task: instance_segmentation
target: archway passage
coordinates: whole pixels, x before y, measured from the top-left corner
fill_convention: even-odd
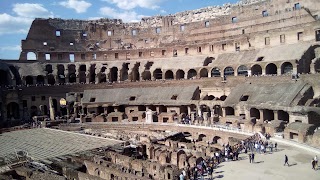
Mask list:
[[[222,138],[218,136],[216,136],[212,139],[212,143],[215,144],[221,144]]]
[[[150,71],[144,71],[142,74],[143,80],[151,80],[151,75]]]
[[[256,64],[255,65],[251,67],[251,74],[254,75],[258,76],[262,74],[262,69],[260,65]]]
[[[35,53],[33,52],[28,52],[27,55],[27,60],[37,60],[37,57]]]
[[[178,70],[176,73],[176,78],[177,80],[182,79],[184,79],[185,73],[183,70]]]
[[[248,68],[246,66],[242,65],[238,67],[237,72],[238,70],[237,74],[240,76],[241,75],[248,76]]]
[[[211,77],[221,77],[221,73],[219,68],[213,68],[211,71]]]
[[[51,74],[47,76],[48,80],[48,84],[53,85],[55,84],[55,80],[53,75]]]
[[[281,74],[292,74],[293,70],[293,67],[291,63],[290,62],[286,62],[282,64],[281,69]]]
[[[251,118],[255,117],[256,119],[260,119],[260,111],[259,110],[255,108],[251,108],[250,111],[250,116]]]
[[[269,75],[277,75],[277,66],[275,64],[271,63],[267,65],[266,68],[266,74]]]
[[[231,67],[226,67],[224,70],[224,75],[227,76],[233,76],[234,74],[234,69]]]
[[[280,120],[284,121],[289,122],[289,114],[286,112],[282,110],[279,110],[278,113],[278,120]]]
[[[79,68],[79,82],[82,83],[86,83],[86,69],[87,71],[86,65],[81,65]]]
[[[202,68],[204,69],[201,69],[200,73],[200,77],[208,77],[208,70],[206,68]]]
[[[60,83],[65,83],[65,72],[64,74],[65,69],[63,65],[59,64],[61,65],[57,65],[57,82]],[[70,80],[69,81],[70,83]]]
[[[7,107],[7,119],[19,119],[20,117],[19,109],[19,105],[17,103],[13,102],[12,102],[8,104]]]
[[[75,83],[76,81],[76,66],[74,65],[69,65],[68,69],[69,75],[69,82],[71,83]]]
[[[227,116],[231,116],[235,115],[234,108],[230,107],[226,107],[225,110],[226,117]]]
[[[156,79],[162,79],[162,70],[160,69],[156,69],[153,73],[153,77]]]
[[[266,120],[270,121],[274,120],[274,114],[273,110],[265,109],[263,111],[263,117],[264,119],[262,120]]]
[[[165,75],[165,79],[174,79],[174,76],[172,71],[171,70],[167,70],[169,71],[166,71]]]
[[[26,85],[33,85],[33,77],[31,76],[26,76]]]
[[[38,75],[36,79],[37,84],[42,85],[44,84],[44,77],[42,75]]]
[[[9,73],[3,70],[0,70],[0,86],[9,85],[8,74]]]
[[[196,70],[192,69],[191,68],[188,72],[188,74],[187,78],[190,79],[196,78],[197,74]]]
[[[116,67],[112,67],[110,71],[110,76],[109,74],[110,80],[109,78],[110,82],[116,82],[118,79],[118,68]]]

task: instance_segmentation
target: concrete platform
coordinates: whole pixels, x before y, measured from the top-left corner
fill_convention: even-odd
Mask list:
[[[111,139],[92,136],[76,133],[58,130],[43,128],[39,128],[37,129],[33,129],[16,131],[5,133],[0,135],[0,157],[4,157],[9,154],[15,153],[15,150],[22,150],[27,151],[29,156],[36,160],[41,160],[79,152],[83,151],[97,148],[121,143],[123,141],[119,141]]]

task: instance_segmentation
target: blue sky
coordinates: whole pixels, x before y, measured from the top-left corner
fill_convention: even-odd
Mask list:
[[[119,18],[126,22],[138,21],[142,17],[158,15],[164,15],[173,14],[187,10],[191,10],[214,5],[222,5],[226,3],[234,3],[238,0],[24,0],[0,0],[0,59],[18,59],[20,51],[21,40],[25,39],[30,26],[34,18],[47,18],[80,19],[84,20],[102,18]]]

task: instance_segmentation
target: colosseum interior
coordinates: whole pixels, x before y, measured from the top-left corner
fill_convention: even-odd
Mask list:
[[[14,61],[1,59],[0,64],[0,126],[3,132],[12,130],[28,122],[33,122],[36,126],[47,127],[117,140],[117,145],[106,146],[62,156],[43,160],[42,165],[50,163],[52,169],[32,173],[32,167],[40,165],[33,163],[23,167],[11,167],[15,171],[0,176],[26,177],[30,179],[37,179],[44,176],[48,179],[121,179],[177,179],[179,169],[198,164],[202,156],[209,156],[227,143],[234,144],[257,132],[320,148],[320,52],[320,0],[253,0],[216,7],[208,7],[165,16],[155,16],[141,19],[139,23],[125,23],[120,19],[78,20],[56,19],[34,19],[26,38],[21,41],[22,50],[19,59]],[[2,156],[0,163],[6,163]],[[205,127],[199,132],[199,126]],[[227,131],[216,131],[220,128]]]

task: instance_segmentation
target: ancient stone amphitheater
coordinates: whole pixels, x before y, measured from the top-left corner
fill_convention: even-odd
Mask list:
[[[108,159],[95,156],[94,160],[84,160],[88,171],[80,176],[110,179],[117,177],[137,179],[151,178],[160,179],[172,179],[177,176],[174,169],[179,169],[196,164],[199,156],[179,149],[188,149],[192,143],[181,142],[171,138],[179,133],[190,135],[189,139],[196,141],[198,150],[208,156],[213,148],[220,148],[234,139],[243,139],[256,132],[282,137],[287,140],[303,143],[316,147],[320,146],[320,108],[320,0],[255,0],[216,6],[164,16],[159,16],[144,18],[138,23],[124,23],[119,19],[79,20],[51,19],[34,19],[26,39],[21,41],[22,50],[18,60],[0,60],[0,67],[0,113],[0,127],[7,127],[17,125],[32,119],[36,121],[46,119],[42,125],[52,126],[66,130],[81,130],[86,129],[86,133],[126,141],[134,138],[144,145],[139,145],[138,151],[147,153],[149,160],[128,160],[115,150],[109,152]],[[102,168],[118,169],[116,174],[102,173]],[[153,138],[164,143],[153,144]],[[69,124],[59,125],[65,118]],[[212,147],[203,149],[208,142]],[[202,126],[201,131],[193,126]],[[223,133],[215,129],[224,129]]]

